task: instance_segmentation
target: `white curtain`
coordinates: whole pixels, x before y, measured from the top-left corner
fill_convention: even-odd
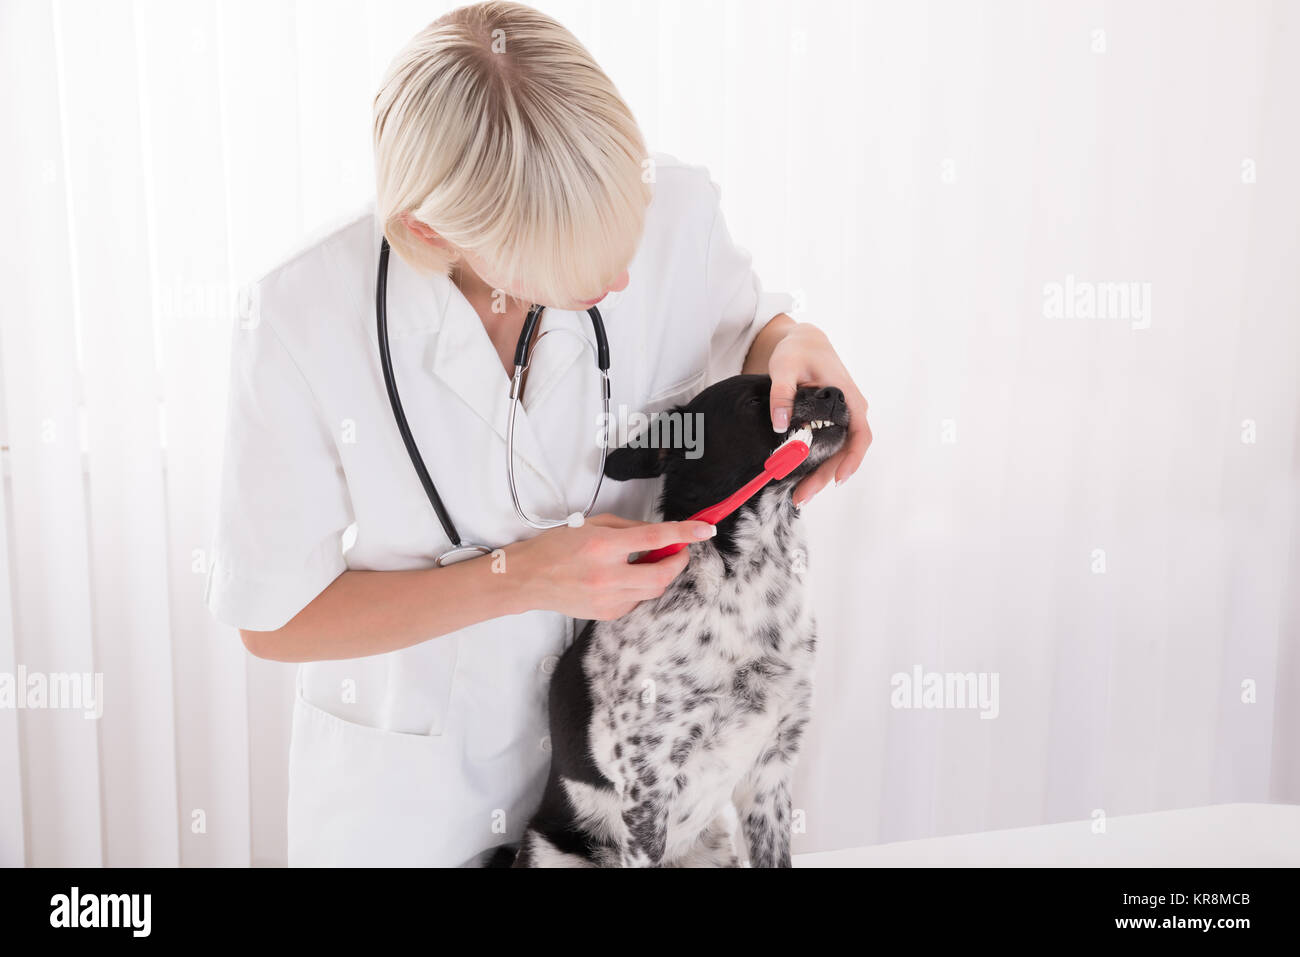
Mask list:
[[[826,328],[871,401],[875,444],[858,476],[809,504],[811,582],[822,636],[816,713],[797,780],[801,851],[1232,801],[1300,802],[1300,559],[1298,375],[1300,352],[1300,7],[1287,2],[741,2],[542,2],[588,45],[632,105],[652,147],[710,167],[732,227],[769,286],[797,292],[801,318]],[[369,102],[388,59],[448,3],[0,0],[0,215],[0,455],[0,673],[103,673],[102,719],[64,710],[0,709],[0,864],[282,864],[291,668],[255,660],[201,605],[222,441],[232,290],[370,194]],[[997,676],[998,714],[891,706],[892,676],[916,671]]]

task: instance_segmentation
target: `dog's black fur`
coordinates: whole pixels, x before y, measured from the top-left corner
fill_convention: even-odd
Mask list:
[[[800,388],[796,396],[790,427],[821,420],[808,460],[785,479],[771,483],[718,525],[717,537],[691,546],[691,562],[661,597],[612,622],[591,622],[562,656],[552,678],[549,696],[552,766],[543,797],[519,847],[497,847],[485,866],[736,866],[727,807],[734,807],[753,866],[789,866],[790,777],[810,703],[813,620],[802,601],[802,543],[790,497],[795,484],[843,445],[850,418],[838,388]],[[729,495],[761,471],[764,461],[786,437],[770,427],[768,376],[740,375],[718,382],[673,412],[703,415],[703,455],[691,459],[685,449],[621,448],[609,454],[605,474],[616,480],[665,477],[659,508],[665,521],[682,520]],[[658,698],[649,703],[636,693],[649,681]]]

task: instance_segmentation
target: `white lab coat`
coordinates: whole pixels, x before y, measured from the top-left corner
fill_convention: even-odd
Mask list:
[[[346,569],[396,570],[428,567],[449,544],[425,496],[394,423],[378,360],[374,305],[380,229],[371,206],[245,288],[234,335],[231,388],[220,505],[206,600],[216,618],[239,629],[274,630],[288,621]],[[539,798],[549,764],[546,695],[550,672],[579,625],[556,612],[535,611],[491,620],[396,652],[358,659],[314,662],[299,667],[290,757],[288,852],[290,865],[466,865],[492,846],[518,839]],[[650,412],[688,399],[711,380],[738,372],[754,336],[771,317],[792,307],[789,296],[762,292],[746,252],[733,244],[719,210],[719,192],[704,169],[656,156],[654,194],[627,288],[601,302],[611,348],[612,409]],[[497,547],[537,533],[518,521],[511,504],[504,465],[509,379],[475,311],[447,278],[421,276],[393,252],[388,279],[389,332],[395,373],[410,426],[453,521],[465,540]],[[584,507],[597,468],[598,380],[592,351],[563,333],[541,341],[530,373],[516,441],[521,498],[532,514],[557,518]],[[605,481],[595,511],[651,519],[657,483]],[[542,329],[569,327],[591,339],[586,314],[547,309]]]

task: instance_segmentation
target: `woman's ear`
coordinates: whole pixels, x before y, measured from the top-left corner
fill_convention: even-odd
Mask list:
[[[402,214],[401,220],[408,230],[429,244],[441,248],[447,248],[451,245],[434,230],[427,225],[414,218],[410,212]]]
[[[617,481],[623,481],[640,478],[651,478],[662,474],[667,455],[667,449],[648,447],[644,448],[622,447],[609,452],[606,459],[604,473],[607,477]]]

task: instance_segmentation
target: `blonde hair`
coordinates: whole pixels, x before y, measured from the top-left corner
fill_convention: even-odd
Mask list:
[[[377,215],[394,250],[420,271],[448,273],[462,249],[469,251],[524,287],[519,293],[544,304],[558,304],[603,293],[631,259],[639,242],[651,190],[642,173],[647,163],[646,148],[635,119],[613,84],[578,40],[555,20],[526,6],[508,2],[485,2],[452,10],[421,31],[394,60],[374,101],[374,139],[377,179]],[[451,246],[435,245],[412,233],[401,219],[408,213],[437,232]]]

